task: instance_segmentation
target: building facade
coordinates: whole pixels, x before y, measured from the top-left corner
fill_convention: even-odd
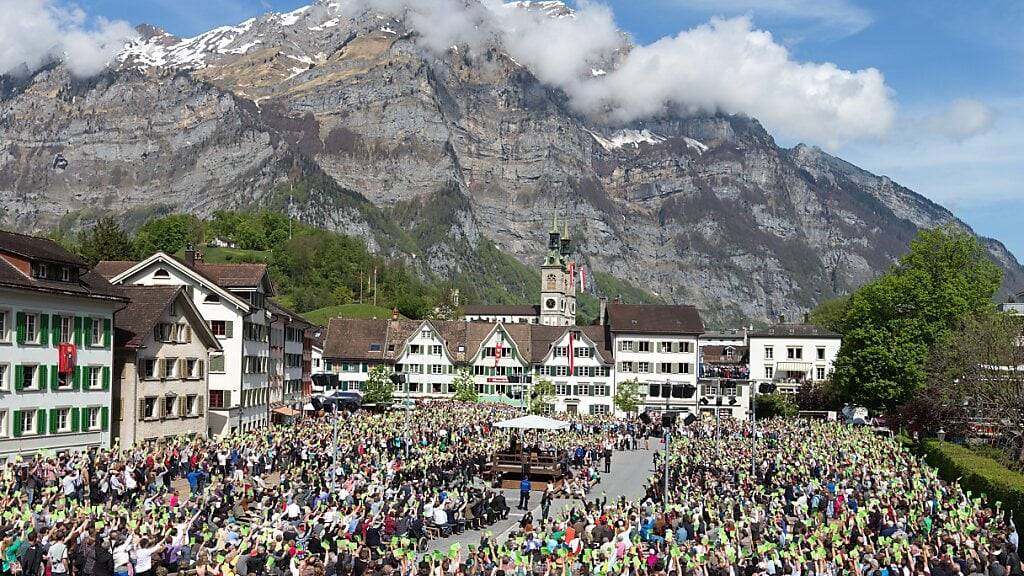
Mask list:
[[[194,250],[187,250],[183,261],[159,252],[140,262],[100,262],[96,268],[115,285],[183,285],[220,344],[222,351],[211,355],[208,370],[209,392],[207,406],[208,435],[223,436],[264,427],[270,423],[270,315],[266,307],[266,299],[274,293],[264,264],[206,264]]]
[[[842,342],[841,335],[812,324],[792,324],[780,323],[763,330],[754,331],[749,334],[749,354],[750,380],[757,383],[770,382],[776,384],[780,392],[795,394],[804,383],[813,384],[825,381],[830,377]]]
[[[22,453],[34,453],[39,450],[63,451],[110,447],[111,378],[113,365],[113,325],[115,313],[127,304],[126,298],[103,278],[89,270],[85,262],[50,240],[0,231],[0,460]]]
[[[182,285],[159,285],[155,286],[124,286],[121,291],[132,301],[117,317],[115,335],[116,340],[112,410],[114,439],[122,447],[129,447],[143,441],[182,436],[205,438],[208,433],[206,406],[208,394],[208,370],[210,354],[222,352],[220,343]]]

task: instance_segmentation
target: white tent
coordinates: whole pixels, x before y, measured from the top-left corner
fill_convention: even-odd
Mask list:
[[[530,429],[545,430],[561,430],[569,427],[570,423],[537,415],[529,415],[495,423],[494,426],[500,428],[504,428],[526,430]]]

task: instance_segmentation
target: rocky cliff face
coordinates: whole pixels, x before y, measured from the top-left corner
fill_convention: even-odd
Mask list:
[[[102,76],[77,81],[58,63],[25,78],[0,78],[0,220],[24,231],[85,222],[104,212],[124,214],[130,223],[155,212],[188,211],[205,215],[219,208],[288,207],[307,222],[366,238],[372,247],[401,257],[417,253],[417,263],[445,276],[469,269],[482,238],[530,265],[537,263],[551,216],[567,217],[584,261],[668,300],[697,304],[711,321],[764,320],[785,312],[792,317],[828,296],[845,293],[890,266],[919,228],[959,222],[950,212],[884,177],[875,176],[813,147],[779,148],[756,120],[735,116],[673,117],[616,127],[572,113],[560,91],[548,88],[497,46],[479,51],[453,45],[443,56],[425,53],[401,21],[370,13],[346,18],[334,3],[324,2],[287,14],[271,14],[183,41],[151,26]],[[985,240],[1011,287],[1024,281],[1024,271],[1001,243]]]

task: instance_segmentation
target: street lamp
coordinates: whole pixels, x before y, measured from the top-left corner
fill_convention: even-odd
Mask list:
[[[940,427],[936,434],[937,438],[941,443],[945,440],[946,432]]]
[[[768,382],[755,385],[750,383],[751,399],[751,419],[752,425],[751,442],[752,446],[751,453],[751,471],[752,477],[756,477],[756,449],[757,445],[756,440],[756,395],[761,394],[770,394],[774,393],[777,387],[774,383]]]

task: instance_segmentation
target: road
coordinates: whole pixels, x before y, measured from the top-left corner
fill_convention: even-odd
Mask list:
[[[610,501],[624,495],[628,499],[635,499],[644,493],[644,486],[652,471],[653,452],[662,447],[656,439],[651,439],[649,451],[642,448],[634,451],[615,451],[612,460],[611,473],[602,474],[601,482],[591,490],[588,499],[600,498],[604,491]],[[505,535],[517,525],[526,513],[515,509],[519,496],[518,490],[505,490],[506,501],[512,509],[507,519],[495,523],[480,530],[467,530],[459,534],[431,541],[428,550],[448,551],[453,543],[459,542],[464,548],[469,544],[477,544],[484,532],[491,531],[497,541],[503,540]],[[535,491],[531,494],[530,505],[534,518],[540,518],[540,506],[541,492]],[[571,504],[572,500],[559,498],[553,502],[550,512],[552,517]],[[598,468],[603,470],[603,459]]]

